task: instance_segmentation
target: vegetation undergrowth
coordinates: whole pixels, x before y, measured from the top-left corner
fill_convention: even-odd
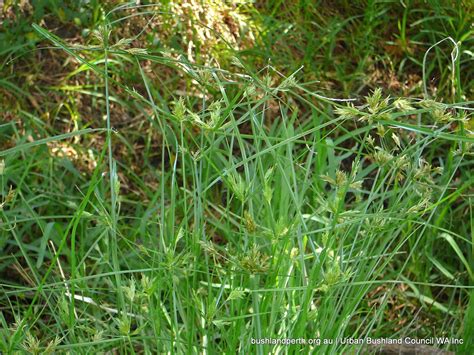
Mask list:
[[[53,1],[6,4],[2,32],[0,95],[0,247],[0,351],[7,353],[101,352],[138,353],[259,353],[279,352],[356,353],[375,349],[335,339],[450,337],[464,340],[463,344],[434,345],[446,350],[468,353],[474,348],[474,246],[472,199],[473,184],[472,85],[472,6],[459,1],[451,8],[437,1],[392,3],[340,1],[336,9],[322,2],[280,1],[231,4],[217,1],[147,4],[90,1],[67,4],[66,10]],[[261,338],[332,340],[313,344],[254,344]],[[386,18],[394,18],[395,38],[387,35]]]

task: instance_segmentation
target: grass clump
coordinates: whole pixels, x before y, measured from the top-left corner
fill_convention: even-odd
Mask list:
[[[464,21],[472,15],[463,3],[450,10],[437,4],[369,4],[361,15],[352,14],[358,7],[341,2],[336,11],[321,3],[321,13],[310,5],[270,2],[232,6],[227,3],[191,2],[135,5],[91,2],[93,17],[71,25],[77,36],[67,37],[48,22],[57,15],[53,10],[31,27],[35,34],[33,58],[12,58],[17,52],[13,44],[4,54],[3,73],[33,61],[31,75],[45,85],[38,87],[22,82],[22,74],[8,76],[1,89],[10,95],[1,110],[0,203],[1,352],[54,352],[189,353],[253,353],[284,352],[353,353],[375,350],[336,339],[462,337],[464,345],[445,344],[442,349],[468,352],[472,347],[472,153],[473,139],[470,115],[470,84],[466,79],[472,72],[462,54],[447,61],[445,52],[436,47],[421,62],[418,48],[432,41],[448,15],[455,29],[459,54],[469,41]],[[211,7],[219,14],[237,12],[237,18],[256,29],[254,43],[237,47],[224,36],[190,49],[185,44],[204,31],[207,36],[233,24],[222,20],[202,24],[201,14]],[[407,66],[420,77],[439,73],[437,87],[416,84],[398,91],[359,76],[372,66],[382,66],[388,62],[400,72]],[[383,15],[399,16],[398,52],[376,61]],[[336,53],[341,44],[341,20],[359,33],[348,42],[351,55]],[[264,338],[320,339],[322,343],[285,345],[251,341]],[[167,40],[191,29],[195,32],[170,50]],[[431,31],[409,40],[410,28],[430,25]],[[330,22],[333,26],[320,35],[322,46],[308,36]],[[46,70],[41,67],[41,51],[49,53],[55,64]],[[181,27],[175,11],[182,11],[192,17],[188,27]],[[443,14],[439,21],[418,20],[417,15],[435,12]],[[158,21],[165,21],[163,42],[156,41]],[[41,78],[59,63],[61,68],[56,78]],[[278,41],[273,37],[280,26],[289,27]],[[204,10],[188,14],[189,8],[200,5]],[[222,54],[222,58],[204,49],[206,45]],[[319,76],[324,85],[316,87],[313,77]],[[274,47],[284,39],[285,47]]]

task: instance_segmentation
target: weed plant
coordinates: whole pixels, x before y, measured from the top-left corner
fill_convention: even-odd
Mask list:
[[[408,2],[403,8],[370,1],[363,13],[351,14],[363,5],[341,1],[337,10],[323,7],[333,17],[322,17],[310,2],[272,1],[241,8],[259,30],[254,48],[236,51],[226,47],[222,59],[226,67],[213,60],[191,61],[184,51],[140,45],[159,10],[154,6],[125,4],[106,12],[98,2],[89,2],[91,15],[80,20],[93,27],[80,43],[62,36],[35,19],[29,36],[42,44],[33,53],[49,53],[68,69],[58,82],[29,90],[34,82],[22,84],[18,72],[1,78],[4,107],[0,127],[0,247],[0,351],[38,353],[261,353],[359,353],[368,349],[335,339],[462,337],[463,346],[445,345],[444,349],[469,353],[474,347],[474,266],[472,194],[473,173],[472,96],[472,33],[472,11],[462,2],[448,9],[435,1],[423,6]],[[376,77],[360,79],[378,51],[376,37],[386,15],[399,15],[397,39],[387,45],[397,53],[385,73],[418,72],[421,85],[399,90],[398,95]],[[28,61],[24,54],[16,58],[29,44],[4,48],[1,71],[6,74],[15,63]],[[313,345],[253,344],[251,339],[332,339],[332,344]],[[123,37],[120,32],[139,16],[149,21],[135,37]],[[345,25],[358,31],[347,34],[348,60],[337,53]],[[36,62],[30,70],[35,75],[56,75]],[[51,16],[67,23],[67,15],[51,11]],[[410,27],[426,29],[409,39]],[[325,81],[321,86],[312,79],[318,73]],[[291,37],[274,38],[285,28]]]

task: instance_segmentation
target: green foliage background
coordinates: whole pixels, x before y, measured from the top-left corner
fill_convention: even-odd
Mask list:
[[[25,0],[1,2],[0,45],[0,352],[11,352],[228,353],[310,352],[325,353],[376,352],[376,348],[347,345],[251,345],[251,338],[425,338],[446,336],[465,340],[462,346],[446,345],[443,350],[472,353],[474,252],[472,200],[473,6],[470,1],[272,1],[238,2],[199,0],[149,2]]]

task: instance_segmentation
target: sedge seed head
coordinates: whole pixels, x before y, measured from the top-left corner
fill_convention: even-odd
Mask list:
[[[414,109],[410,102],[406,99],[402,98],[397,98],[393,103],[393,104],[399,111],[403,111],[403,112],[407,111],[411,111],[414,110]]]

